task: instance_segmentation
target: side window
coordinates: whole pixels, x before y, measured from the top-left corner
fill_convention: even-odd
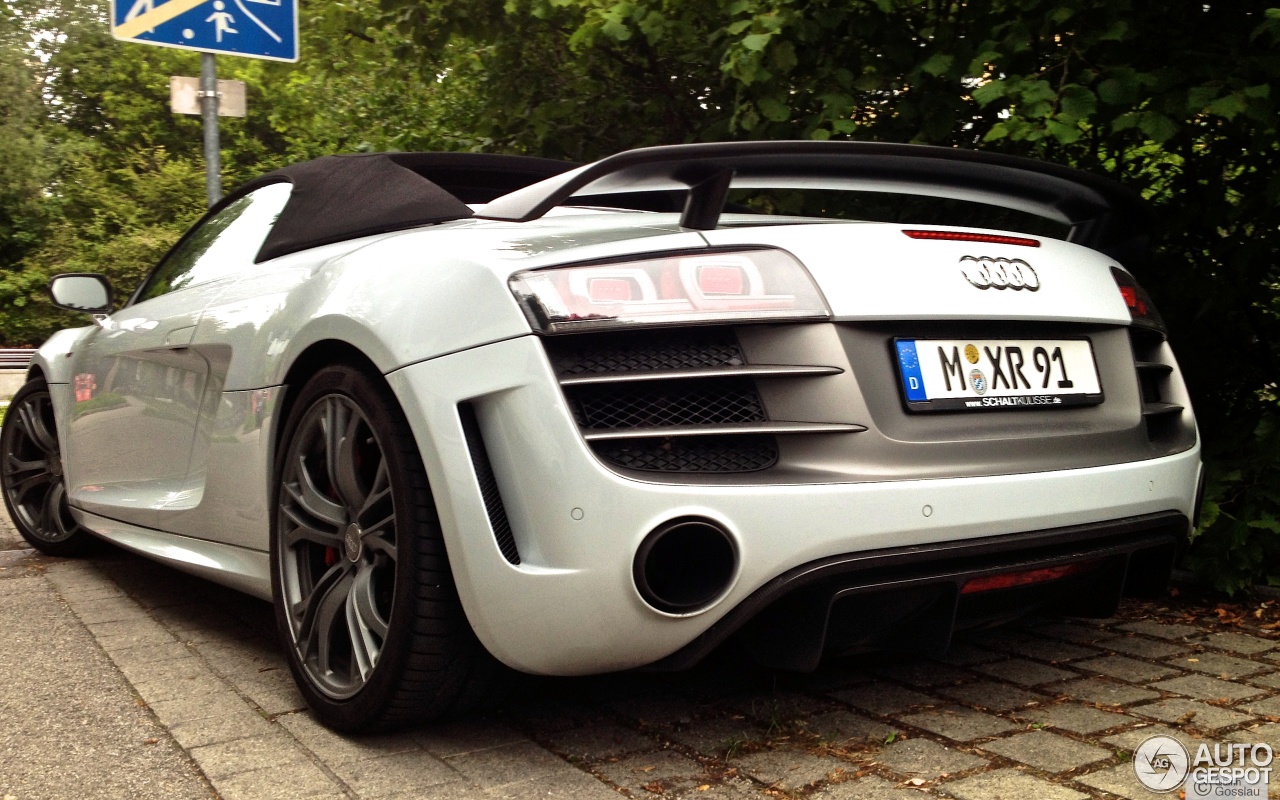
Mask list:
[[[233,202],[205,221],[182,241],[152,273],[136,299],[140,302],[171,292],[220,278],[251,267],[255,256],[286,203],[292,187],[287,182],[265,186]]]

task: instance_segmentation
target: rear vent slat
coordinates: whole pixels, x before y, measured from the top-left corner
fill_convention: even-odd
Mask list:
[[[1165,416],[1163,415],[1180,414],[1183,410],[1183,406],[1171,403],[1163,402],[1144,402],[1142,409],[1142,415],[1147,418]]]
[[[779,452],[776,436],[796,434],[843,434],[866,429],[856,425],[771,420],[758,391],[757,380],[803,380],[842,373],[842,368],[821,365],[749,364],[733,330],[714,328],[683,328],[549,338],[543,340],[558,380],[585,440],[606,463],[631,470],[676,473],[741,473],[767,469],[777,463]]]
[[[744,365],[694,369],[648,370],[615,373],[562,376],[559,381],[562,386],[577,386],[597,384],[614,384],[666,380],[678,380],[696,378],[753,378],[806,377],[839,374],[844,371],[838,367],[817,366],[758,365]]]
[[[714,435],[807,434],[857,433],[867,430],[865,426],[854,424],[834,423],[774,422],[746,423],[748,424],[681,426],[634,429],[583,430],[584,439],[591,442],[624,439],[655,438],[678,438]]]

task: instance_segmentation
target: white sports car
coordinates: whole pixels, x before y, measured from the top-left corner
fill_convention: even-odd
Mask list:
[[[94,314],[95,325],[57,333],[39,350],[0,436],[4,501],[24,537],[43,552],[72,555],[96,537],[273,601],[284,646],[301,690],[327,725],[346,730],[385,728],[464,712],[489,697],[508,669],[549,676],[688,667],[719,646],[735,646],[769,667],[810,670],[824,657],[883,647],[942,652],[955,631],[1040,609],[1077,615],[1110,615],[1122,595],[1160,592],[1196,515],[1201,468],[1196,424],[1158,313],[1121,261],[1142,259],[1148,216],[1138,197],[1098,177],[1037,161],[945,148],[829,142],[748,142],[635,149],[582,167],[538,159],[452,154],[387,154],[329,157],[283,169],[246,184],[210,210],[117,310],[101,275],[60,275],[50,285],[56,304]],[[946,198],[1043,217],[1063,232],[1057,237],[977,228],[762,213],[764,198],[797,189]]]

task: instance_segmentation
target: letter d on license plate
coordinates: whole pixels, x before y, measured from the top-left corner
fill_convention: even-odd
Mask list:
[[[909,410],[919,412],[1036,409],[1098,404],[1104,400],[1091,344],[1087,339],[1022,340],[989,340],[897,339],[894,343],[905,400]]]

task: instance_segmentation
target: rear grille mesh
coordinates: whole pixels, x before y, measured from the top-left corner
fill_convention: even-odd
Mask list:
[[[619,384],[584,387],[573,390],[572,405],[579,425],[589,430],[762,422],[767,418],[756,388],[751,381],[727,379],[658,381],[651,385]]]
[[[474,409],[468,402],[458,405],[459,415],[476,479],[497,545],[504,558],[513,565],[520,565],[521,558],[481,433]]]
[[[862,426],[843,424],[771,422],[758,387],[759,380],[803,380],[841,372],[840,368],[805,364],[750,364],[732,328],[691,327],[546,337],[542,340],[578,427],[595,453],[606,463],[622,469],[649,472],[697,474],[754,472],[772,467],[780,460],[777,436],[862,430]]]
[[[613,440],[595,444],[595,450],[604,460],[627,469],[647,471],[679,473],[745,473],[769,468],[777,462],[779,452],[773,436],[713,437],[708,436],[661,439]]]
[[[682,335],[651,332],[644,337],[609,335],[592,336],[581,342],[557,351],[553,358],[553,365],[558,375],[567,376],[652,370],[692,369],[743,365],[745,361],[741,349],[730,330],[708,330],[696,332],[682,331]]]

